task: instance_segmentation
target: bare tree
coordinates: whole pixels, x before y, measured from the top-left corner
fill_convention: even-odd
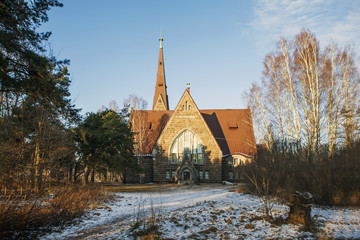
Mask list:
[[[247,176],[252,185],[253,189],[252,193],[255,195],[259,196],[261,202],[263,206],[264,215],[265,221],[269,221],[273,220],[272,210],[274,203],[274,199],[271,190],[271,180],[269,174],[261,174],[261,176],[259,176],[253,172],[251,176]]]
[[[255,133],[257,137],[263,139],[268,148],[271,149],[273,145],[273,141],[274,141],[268,116],[266,106],[265,107],[264,95],[261,88],[256,84],[254,83],[251,88],[249,92],[250,93],[245,93],[245,97],[248,101],[248,105],[249,105],[252,113],[253,119],[255,123]]]
[[[358,71],[356,67],[354,52],[350,46],[346,46],[339,54],[340,71],[343,84],[343,102],[341,110],[341,122],[343,127],[345,142],[345,146],[350,147],[355,141],[356,131],[360,130],[359,129],[359,105],[359,80],[360,82]]]
[[[262,134],[256,134],[266,141],[269,148],[276,139],[283,146],[285,142],[296,143],[296,150],[304,149],[308,160],[317,159],[320,152],[321,144],[328,144],[329,157],[333,154],[335,146],[340,143],[339,136],[343,139],[344,145],[349,146],[356,140],[359,120],[358,104],[359,100],[359,77],[358,68],[353,49],[348,46],[342,49],[337,48],[334,43],[321,52],[319,42],[313,33],[308,30],[304,30],[296,35],[293,41],[282,39],[278,42],[275,51],[267,55],[264,60],[264,69],[262,77],[262,86],[255,84],[245,95],[252,110],[255,128]]]

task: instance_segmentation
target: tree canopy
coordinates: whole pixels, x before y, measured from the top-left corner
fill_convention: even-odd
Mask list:
[[[50,32],[41,33],[37,31],[38,27],[49,19],[47,13],[52,7],[59,7],[63,5],[55,0],[36,0],[32,1],[12,0],[0,1],[0,128],[5,130],[0,133],[0,155],[1,159],[0,166],[1,174],[0,180],[5,189],[29,190],[33,189],[42,190],[48,179],[63,179],[67,174],[68,163],[75,161],[75,146],[71,139],[70,126],[79,119],[78,111],[71,103],[69,88],[71,83],[66,65],[70,62],[66,60],[58,60],[52,56],[48,56],[45,46],[51,34]]]
[[[91,181],[94,181],[94,175],[96,172],[102,174],[106,177],[109,172],[121,173],[122,180],[125,180],[126,170],[131,169],[136,171],[140,170],[134,155],[133,142],[133,135],[126,121],[126,116],[109,109],[106,109],[97,113],[89,113],[81,124],[76,129],[76,139],[79,149],[79,155],[86,168],[85,181],[88,181],[89,174],[91,174]]]

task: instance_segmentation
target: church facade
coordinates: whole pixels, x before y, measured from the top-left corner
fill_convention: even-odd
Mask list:
[[[131,110],[130,123],[135,134],[136,152],[140,166],[145,170],[140,176],[129,176],[128,182],[151,182],[162,183],[166,182],[185,183],[191,183],[233,181],[241,181],[241,166],[251,161],[256,151],[256,146],[250,109],[216,109],[202,110],[198,108],[190,92],[189,86],[184,90],[183,94],[174,110],[169,109],[162,43],[164,39],[160,38],[160,49],[154,98],[152,110]]]

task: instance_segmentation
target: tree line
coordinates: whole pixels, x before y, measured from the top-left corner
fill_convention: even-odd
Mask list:
[[[337,195],[342,195],[342,202],[349,202],[352,195],[360,205],[360,196],[359,191],[360,179],[358,175],[360,171],[360,162],[358,157],[360,152],[359,131],[360,110],[359,105],[359,60],[354,49],[351,45],[340,47],[334,42],[320,50],[319,39],[309,30],[303,30],[292,39],[281,38],[277,43],[275,49],[264,58],[264,69],[262,75],[261,83],[253,83],[251,89],[244,94],[252,111],[253,122],[257,137],[260,141],[258,148],[258,155],[254,163],[256,167],[251,171],[257,171],[258,175],[268,175],[274,188],[285,188],[289,190],[301,190],[313,192],[324,203],[333,203]]]
[[[133,136],[127,122],[128,114],[126,107],[121,111],[105,109],[96,113],[89,113],[83,118],[71,101],[69,89],[71,82],[68,68],[69,60],[59,60],[48,53],[45,48],[52,32],[38,32],[37,29],[44,23],[48,21],[48,11],[54,7],[63,7],[62,3],[56,0],[36,0],[32,1],[10,0],[0,1],[0,175],[1,193],[5,195],[15,193],[26,194],[30,192],[40,192],[60,183],[78,182],[81,178],[88,182],[94,181],[95,172],[107,179],[121,179],[126,168],[139,169],[133,155]]]

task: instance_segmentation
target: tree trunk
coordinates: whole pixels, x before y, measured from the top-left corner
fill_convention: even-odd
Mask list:
[[[90,167],[88,166],[86,166],[84,178],[84,182],[86,185],[90,182],[88,180],[90,173]]]
[[[91,170],[91,183],[94,183],[95,175],[95,171],[94,166]]]
[[[36,143],[35,152],[34,160],[34,164],[35,172],[34,171],[35,176],[34,181],[35,179],[34,186],[35,190],[39,192],[41,191],[42,187],[42,169],[40,165],[41,158],[40,155],[40,150],[39,143]]]

